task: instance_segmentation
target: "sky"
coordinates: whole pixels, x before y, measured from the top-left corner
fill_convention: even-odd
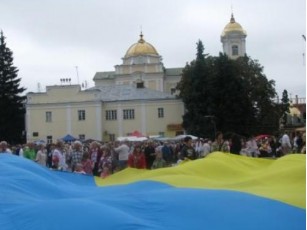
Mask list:
[[[306,42],[302,35],[306,35],[306,5],[305,0],[202,0],[85,0],[0,0],[0,27],[6,38],[7,47],[13,51],[14,64],[19,70],[18,76],[21,80],[21,86],[26,88],[26,92],[44,92],[49,85],[61,85],[60,78],[70,78],[72,84],[81,84],[87,82],[88,87],[94,86],[93,78],[96,72],[107,71],[115,71],[114,66],[122,63],[122,58],[130,46],[138,41],[141,30],[146,41],[153,45],[162,57],[165,68],[184,67],[186,63],[195,59],[196,51],[196,43],[201,39],[205,48],[205,52],[213,56],[218,56],[222,51],[221,34],[225,26],[229,23],[232,11],[236,20],[247,33],[246,44],[246,54],[263,66],[263,71],[269,80],[275,80],[275,90],[281,98],[283,90],[287,90],[290,97],[306,97],[306,62],[305,58]]]

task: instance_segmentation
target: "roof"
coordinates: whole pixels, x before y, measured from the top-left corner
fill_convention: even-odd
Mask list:
[[[165,75],[168,76],[177,75],[175,76],[179,75],[182,75],[183,68],[166,68],[165,71]]]
[[[136,88],[135,86],[131,85],[109,85],[107,86],[96,86],[88,89],[85,91],[99,90],[100,92],[100,97],[102,101],[119,101],[140,100],[160,100],[177,99],[176,96],[168,93],[150,89],[146,88]]]
[[[114,79],[115,74],[116,75],[115,71],[108,71],[104,72],[96,72],[96,74],[94,76],[94,80],[103,79]]]
[[[298,116],[298,118],[301,114],[300,110],[292,105],[291,105],[289,109],[290,112],[288,113],[292,116]]]
[[[117,75],[115,71],[106,71],[102,72],[96,72],[93,79],[94,81],[97,80],[110,80],[116,78],[116,74]],[[179,67],[177,68],[166,68],[165,71],[165,75],[168,76],[175,76],[182,75],[182,72],[183,68]]]

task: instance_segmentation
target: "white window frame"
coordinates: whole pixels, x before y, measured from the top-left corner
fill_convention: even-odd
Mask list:
[[[158,108],[158,118],[164,118],[164,108],[160,108],[162,107]]]
[[[78,110],[78,120],[81,121],[85,120],[86,119],[86,115],[85,110]]]
[[[106,120],[117,120],[117,110],[106,110]]]
[[[124,109],[123,112],[123,120],[131,120],[135,119],[135,116],[134,109]]]
[[[50,123],[51,121],[52,123],[52,112],[50,111],[46,111],[46,115],[45,119],[46,117],[46,122]]]

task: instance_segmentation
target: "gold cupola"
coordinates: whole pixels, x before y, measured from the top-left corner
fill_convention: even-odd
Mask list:
[[[147,55],[159,55],[154,46],[147,42],[143,39],[143,35],[141,32],[140,37],[140,38],[137,43],[134,44],[130,46],[130,47],[127,51],[125,55],[125,58],[136,56]]]
[[[240,24],[235,21],[233,14],[231,14],[231,18],[230,21],[225,27],[223,31],[221,36],[223,37],[230,33],[235,32],[237,32],[241,34],[246,36],[247,35],[245,30],[244,30]]]

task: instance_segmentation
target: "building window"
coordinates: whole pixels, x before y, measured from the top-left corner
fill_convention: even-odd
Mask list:
[[[52,136],[47,136],[47,144],[52,144],[53,140],[52,141]]]
[[[239,52],[238,53],[239,50],[237,45],[233,45],[232,48],[232,56],[238,56]]]
[[[85,134],[79,134],[79,139],[81,140],[85,140]]]
[[[85,120],[85,110],[78,110],[78,120],[80,121],[81,120]]]
[[[170,90],[172,95],[176,93],[176,88],[171,88]]]
[[[164,109],[162,108],[158,108],[158,118],[163,118],[164,116]]]
[[[48,111],[46,113],[46,122],[52,122],[52,112]]]
[[[106,120],[117,120],[117,111],[115,110],[107,110],[106,113]]]
[[[125,120],[132,119],[136,118],[134,116],[134,109],[125,109],[127,110],[123,110],[123,119]]]
[[[34,137],[38,137],[39,135],[39,133],[37,132],[33,132],[32,136]]]

